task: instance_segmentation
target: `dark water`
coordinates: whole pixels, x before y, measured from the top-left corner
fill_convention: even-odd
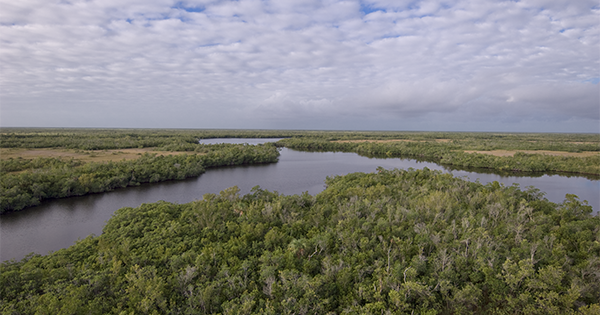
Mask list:
[[[299,152],[283,148],[278,163],[272,164],[211,169],[197,178],[179,181],[143,185],[101,194],[49,201],[40,206],[0,217],[0,260],[20,259],[30,252],[44,254],[72,245],[76,240],[92,234],[99,235],[105,223],[118,208],[125,207],[136,207],[143,203],[149,203],[161,200],[178,203],[184,203],[201,199],[205,193],[217,193],[226,188],[237,185],[241,190],[241,194],[247,193],[255,186],[285,194],[299,194],[307,191],[311,194],[315,194],[323,190],[326,176],[342,175],[354,172],[373,172],[379,166],[389,169],[396,168],[421,168],[426,167],[437,170],[448,171],[437,164],[406,159],[380,159],[363,157],[353,153],[313,152]],[[600,207],[600,181],[577,177],[569,177],[554,175],[545,175],[538,177],[521,177],[479,173],[457,170],[450,171],[454,176],[465,177],[472,181],[478,180],[482,183],[497,181],[508,186],[518,182],[521,188],[534,186],[545,192],[548,199],[554,202],[562,202],[566,193],[573,193],[579,196],[581,200],[588,200],[596,213]],[[253,144],[266,141],[265,139],[246,139],[242,141]]]

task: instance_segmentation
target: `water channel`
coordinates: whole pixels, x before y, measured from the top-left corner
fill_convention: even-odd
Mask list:
[[[479,180],[482,184],[497,181],[509,186],[517,182],[521,188],[534,186],[546,193],[546,198],[553,202],[562,202],[566,193],[577,194],[581,200],[587,200],[596,213],[600,208],[600,180],[596,180],[573,176],[545,175],[537,177],[513,176],[506,176],[458,170],[449,170],[437,164],[409,159],[390,158],[390,159],[362,157],[354,153],[326,152],[303,152],[282,148],[279,162],[271,164],[230,167],[211,169],[197,178],[185,180],[142,185],[100,194],[46,201],[42,205],[0,217],[0,261],[11,259],[21,259],[31,252],[43,254],[70,246],[77,240],[84,238],[91,234],[100,235],[105,223],[118,208],[125,207],[136,207],[143,203],[149,203],[161,200],[177,203],[184,203],[201,199],[204,194],[215,193],[232,186],[239,186],[241,195],[247,193],[255,186],[288,195],[306,192],[316,194],[323,190],[326,176],[342,175],[354,172],[373,172],[379,166],[389,169],[398,168],[406,169],[411,168],[420,169],[424,167],[451,173],[455,176],[467,178],[472,181]],[[201,143],[247,143],[252,144],[279,140],[255,139],[210,139]]]

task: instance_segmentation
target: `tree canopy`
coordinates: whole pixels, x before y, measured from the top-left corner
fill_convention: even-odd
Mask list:
[[[91,236],[70,247],[46,256],[32,255],[19,262],[5,261],[0,268],[0,306],[4,314],[104,314],[109,313],[164,314],[459,314],[478,313],[501,314],[597,314],[600,310],[600,217],[591,215],[591,207],[569,194],[561,204],[550,203],[536,188],[507,187],[496,182],[484,185],[428,170],[390,170],[378,169],[377,173],[356,173],[326,179],[327,189],[315,196],[306,194],[286,196],[255,187],[250,194],[240,196],[236,187],[204,196],[203,200],[185,204],[157,203],[119,209],[108,222],[100,236]]]

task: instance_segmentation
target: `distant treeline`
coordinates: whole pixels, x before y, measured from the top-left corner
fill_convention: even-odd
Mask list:
[[[562,145],[549,143],[543,146],[524,142],[498,144],[494,146],[482,144],[469,140],[465,144],[459,141],[445,142],[426,141],[402,142],[335,142],[323,139],[313,138],[289,138],[278,141],[276,145],[299,150],[309,150],[355,152],[359,154],[369,156],[406,157],[413,157],[424,158],[441,164],[465,167],[492,169],[502,171],[527,172],[563,172],[600,175],[600,155],[584,157],[558,156],[517,152],[514,156],[496,156],[485,154],[463,152],[463,150],[488,149],[520,150],[525,148],[531,150],[533,145],[545,150],[574,149],[576,145],[584,145],[579,150],[593,144],[577,144],[567,143]]]
[[[327,141],[342,141],[363,140],[370,141],[385,140],[399,140],[443,145],[454,150],[542,150],[574,152],[580,152],[589,151],[596,152],[600,151],[600,134],[566,134],[534,133],[530,134],[524,133],[506,133],[442,132],[371,132],[365,133],[357,132],[335,133],[322,132],[322,134],[314,135],[306,134],[301,137],[297,136],[293,138],[304,138],[308,140]]]
[[[2,173],[0,180],[0,213],[20,210],[27,207],[37,205],[44,199],[61,198],[109,191],[115,189],[147,183],[183,179],[200,175],[207,168],[220,166],[265,163],[277,162],[279,154],[275,146],[269,144],[256,146],[223,144],[214,146],[202,145],[203,155],[197,154],[171,155],[159,156],[147,153],[134,160],[101,163],[97,162],[83,163],[74,159],[37,158],[32,160],[20,159],[10,159],[1,161]],[[5,173],[19,171],[15,173]]]
[[[464,150],[492,150],[497,149],[518,150],[553,150],[573,152],[590,151],[600,151],[600,135],[596,134],[505,133],[445,132],[413,132],[391,131],[321,131],[299,130],[246,130],[192,129],[82,129],[60,128],[0,128],[0,147],[7,148],[41,148],[58,147],[74,149],[89,150],[158,147],[173,145],[197,144],[199,139],[217,138],[307,138],[327,141],[344,140],[384,140],[401,139],[415,141],[425,141],[448,140],[454,145]]]
[[[377,173],[358,173],[326,179],[326,190],[315,196],[306,194],[285,196],[255,187],[250,194],[239,196],[237,187],[204,196],[203,200],[185,204],[157,203],[119,209],[107,223],[101,235],[87,238],[47,256],[31,255],[19,262],[8,261],[0,264],[0,309],[3,314],[541,314],[600,314],[600,216],[590,216],[592,208],[569,194],[563,204],[550,203],[534,188],[523,191],[516,186],[507,187],[495,182],[484,185],[426,169],[404,171],[379,169]]]
[[[212,138],[274,138],[289,137],[299,134],[298,132],[247,130],[196,130],[174,129],[87,129],[19,128],[1,128],[0,147],[5,148],[59,148],[89,150],[120,149],[128,148],[169,147],[173,148],[184,147],[186,151],[196,150],[199,139]]]
[[[17,210],[37,204],[44,199],[65,197],[105,191],[142,183],[187,178],[202,173],[206,167],[271,162],[277,161],[278,152],[271,146],[261,146],[251,149],[225,144],[208,146],[199,144],[199,140],[209,138],[285,138],[276,145],[296,149],[354,152],[368,156],[407,157],[421,158],[433,162],[467,168],[483,168],[503,172],[563,172],[600,175],[600,156],[580,157],[566,157],[534,154],[518,153],[511,157],[504,157],[462,152],[466,150],[548,150],[572,152],[600,151],[600,134],[535,134],[416,132],[264,130],[107,129],[10,128],[0,128],[0,148],[22,149],[43,148],[86,150],[101,150],[135,148],[152,148],[156,151],[178,151],[205,155],[201,156],[146,156],[135,161],[84,164],[81,160],[40,157],[32,159],[0,159],[0,213]],[[337,142],[344,140],[406,140],[399,142],[372,143],[358,142]]]

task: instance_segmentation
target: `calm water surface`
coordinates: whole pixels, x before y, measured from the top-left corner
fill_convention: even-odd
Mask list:
[[[313,152],[300,152],[283,148],[278,163],[259,165],[211,169],[197,178],[186,180],[143,185],[100,194],[49,201],[40,206],[0,217],[0,260],[20,259],[30,252],[43,254],[70,246],[78,239],[82,239],[91,234],[99,235],[105,223],[118,208],[125,207],[136,207],[143,203],[149,203],[161,200],[177,203],[184,203],[201,199],[205,193],[217,193],[226,188],[237,185],[243,194],[250,192],[251,188],[259,184],[261,188],[285,194],[299,194],[306,191],[311,194],[316,194],[323,190],[326,176],[342,175],[354,172],[373,172],[379,166],[389,169],[398,168],[427,168],[449,172],[437,164],[406,159],[380,159],[363,157],[353,153]],[[528,177],[504,176],[455,170],[450,172],[455,176],[466,177],[472,181],[478,180],[482,183],[497,181],[509,186],[517,182],[521,188],[534,186],[545,192],[548,199],[554,202],[562,202],[566,193],[573,193],[579,196],[581,200],[588,200],[596,213],[600,207],[600,181],[577,177],[553,176]],[[255,144],[275,140],[259,139],[210,139],[202,143],[218,143],[222,142]]]

